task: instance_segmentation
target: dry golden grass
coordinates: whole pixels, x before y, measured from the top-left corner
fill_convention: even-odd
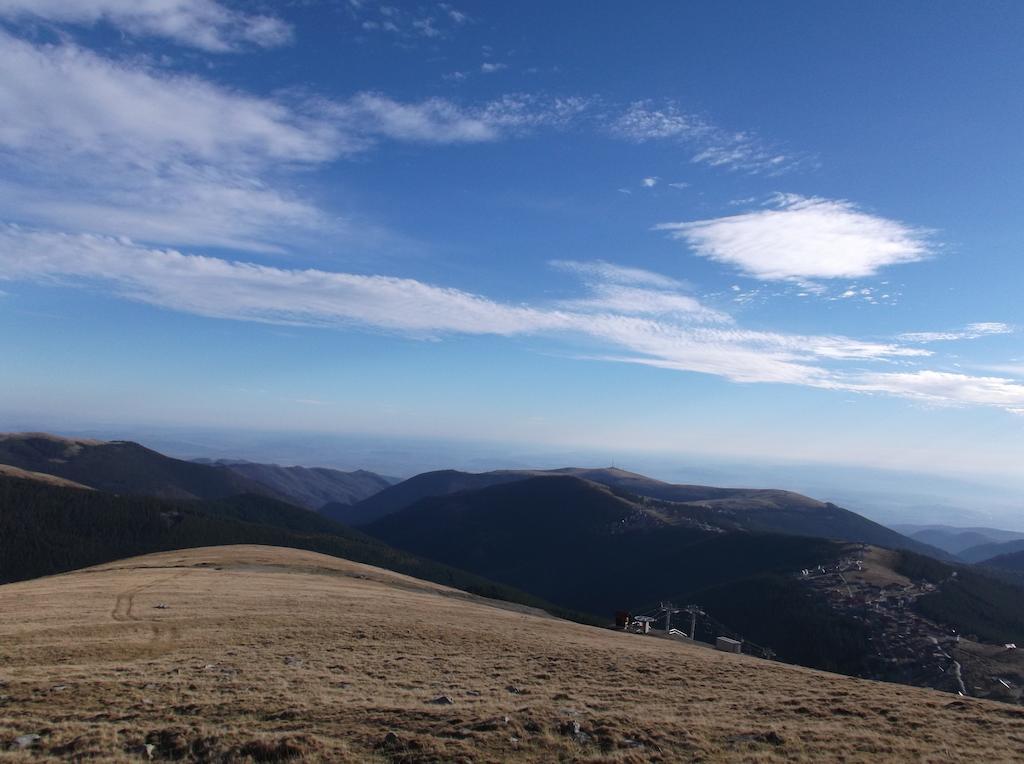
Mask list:
[[[305,552],[263,547],[225,547],[151,555],[85,571],[0,587],[0,762],[38,758],[127,760],[172,758],[227,761],[325,760],[330,761],[815,761],[1009,761],[1024,752],[1024,709],[907,687],[861,681],[674,642],[580,626],[357,564]],[[17,735],[40,734],[33,748],[7,751]],[[451,705],[430,703],[448,695]]]
[[[44,483],[55,486],[70,488],[77,488],[87,490],[94,490],[89,487],[79,483],[52,475],[44,473],[30,471],[9,465],[5,464],[0,464],[0,476],[31,480]]]

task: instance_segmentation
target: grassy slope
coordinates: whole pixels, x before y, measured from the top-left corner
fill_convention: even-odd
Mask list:
[[[389,547],[385,543],[310,512],[266,497],[249,495],[210,501],[170,501],[147,497],[123,496],[51,486],[25,480],[0,478],[0,584],[71,570],[137,554],[218,544],[265,544],[311,550],[382,567],[498,599],[505,599],[543,608],[552,606],[537,598],[459,570]]]
[[[0,702],[0,758],[6,761],[145,761],[150,744],[154,760],[250,761],[435,762],[439,761],[540,762],[755,761],[759,762],[1004,761],[1015,756],[1014,742],[1024,739],[1024,711],[1005,705],[913,688],[858,680],[652,638],[613,632],[498,608],[343,561],[292,550],[233,547],[153,555],[90,571],[0,587],[0,653],[6,702]],[[18,753],[6,750],[17,735],[40,734],[35,749]],[[452,705],[429,702],[444,694]]]

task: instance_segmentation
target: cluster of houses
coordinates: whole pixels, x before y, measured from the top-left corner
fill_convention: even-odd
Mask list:
[[[1020,699],[1023,682],[1015,681],[1015,677],[988,675],[988,671],[977,671],[970,653],[965,654],[960,635],[954,630],[937,624],[920,615],[912,606],[917,598],[937,590],[936,584],[925,581],[875,583],[864,574],[870,564],[858,556],[849,556],[832,565],[801,570],[797,575],[829,602],[833,609],[867,626],[874,653],[865,666],[871,678],[929,687],[960,694],[980,695],[1008,700]],[[1015,652],[1016,645],[1005,645],[1005,653]],[[968,669],[960,665],[965,659],[973,663]]]

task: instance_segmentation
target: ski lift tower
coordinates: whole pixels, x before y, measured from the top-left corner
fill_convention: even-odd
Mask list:
[[[672,602],[661,602],[659,606],[660,611],[665,614],[665,633],[668,634],[671,630],[671,618],[674,613],[680,612],[680,608],[677,608]]]
[[[705,616],[706,614],[698,605],[688,605],[684,611],[690,615],[690,623],[689,636],[692,641],[695,636],[695,631],[696,619],[698,615]]]

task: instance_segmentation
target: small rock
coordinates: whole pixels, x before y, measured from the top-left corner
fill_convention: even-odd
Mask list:
[[[41,736],[37,734],[27,734],[16,737],[10,746],[10,750],[19,750],[29,748],[35,746],[39,741]]]
[[[167,609],[168,607],[169,606],[164,603],[158,603],[153,607],[156,609]]]
[[[466,694],[473,697],[479,697],[483,694],[479,691],[473,690],[467,690]]]
[[[147,758],[151,759],[153,758],[153,754],[155,750],[155,745],[147,742],[144,746],[144,750]]]
[[[575,720],[570,720],[560,723],[559,730],[562,735],[576,738],[580,736],[581,732],[581,728],[579,722]]]
[[[506,687],[507,691],[512,694],[517,695],[523,694],[524,691],[519,687],[512,685]]]
[[[303,662],[302,660],[293,656],[286,656],[284,660],[284,664],[291,666],[301,666]]]
[[[440,705],[454,705],[454,700],[449,696],[445,695],[441,695],[426,702],[431,704]]]
[[[403,747],[400,738],[393,732],[388,732],[380,742],[375,747],[379,750],[394,751]]]

